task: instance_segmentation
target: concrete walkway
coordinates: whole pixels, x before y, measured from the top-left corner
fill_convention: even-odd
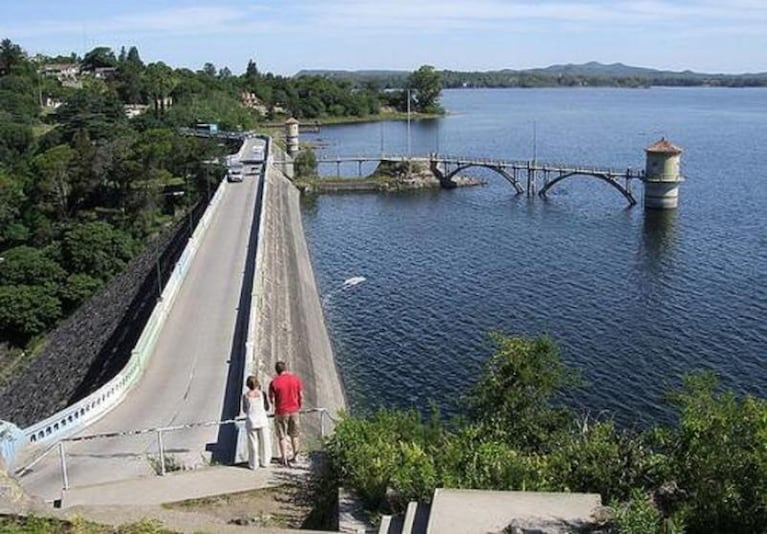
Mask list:
[[[254,340],[253,358],[248,368],[260,370],[262,381],[267,384],[273,373],[274,362],[284,360],[289,369],[301,378],[305,387],[305,407],[323,407],[333,416],[347,405],[326,327],[302,225],[299,201],[299,192],[287,178],[275,167],[271,165],[267,168],[263,220],[263,247],[259,250],[261,274],[257,273],[254,290],[255,331],[258,337]],[[302,419],[305,436],[315,442],[320,434],[319,417]]]
[[[62,492],[61,508],[67,508],[78,505],[97,506],[115,505],[130,506],[156,505],[277,486],[305,477],[308,473],[308,469],[287,469],[276,466],[252,471],[244,467],[230,466],[221,466],[169,473],[164,476],[150,476],[108,483],[77,487]]]

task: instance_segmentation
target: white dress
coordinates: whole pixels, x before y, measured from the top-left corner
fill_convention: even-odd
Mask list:
[[[246,392],[243,396],[242,405],[243,411],[246,416],[246,428],[248,439],[248,462],[250,469],[256,469],[259,465],[262,467],[268,467],[271,461],[272,456],[271,449],[271,439],[267,412],[264,405],[264,393],[259,388],[253,391],[257,394],[252,397]]]

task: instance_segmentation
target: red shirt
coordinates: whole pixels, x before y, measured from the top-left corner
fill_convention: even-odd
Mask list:
[[[276,415],[283,415],[300,411],[301,405],[302,382],[298,377],[286,371],[281,374],[276,376],[271,382],[269,386],[270,397],[274,398],[275,412]]]

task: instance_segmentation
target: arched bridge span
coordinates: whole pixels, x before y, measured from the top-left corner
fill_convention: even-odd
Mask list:
[[[507,180],[515,189],[518,195],[525,191],[515,173],[510,173],[504,168],[491,163],[471,162],[458,164],[454,169],[448,171],[440,166],[439,160],[432,160],[432,171],[436,175],[440,177],[440,181],[444,184],[448,183],[452,183],[452,178],[456,176],[463,171],[469,168],[484,168],[495,172]]]
[[[611,174],[594,171],[586,171],[574,170],[560,175],[552,180],[546,182],[544,186],[539,192],[539,196],[545,198],[549,190],[558,183],[569,177],[576,176],[584,176],[597,178],[607,183],[619,191],[626,199],[630,206],[634,206],[637,202],[633,195],[629,185],[629,181],[627,178],[625,186],[618,182],[616,178]]]

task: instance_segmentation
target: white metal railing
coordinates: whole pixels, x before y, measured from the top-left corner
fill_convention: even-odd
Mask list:
[[[66,490],[70,489],[66,455],[66,443],[72,443],[105,439],[109,439],[146,434],[155,434],[157,439],[157,446],[159,470],[158,475],[163,477],[166,473],[165,448],[163,438],[164,433],[200,427],[220,426],[228,424],[236,424],[245,422],[245,415],[233,419],[198,422],[172,426],[100,433],[61,439],[51,445],[40,455],[27,465],[13,472],[16,477],[22,477],[56,449],[58,451],[62,482],[62,488]],[[299,411],[302,415],[318,413],[320,420],[320,436],[324,440],[330,432],[328,426],[339,422],[324,408],[310,408]],[[272,413],[267,416],[273,418]]]

